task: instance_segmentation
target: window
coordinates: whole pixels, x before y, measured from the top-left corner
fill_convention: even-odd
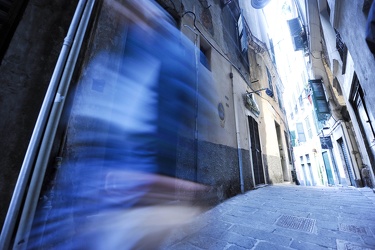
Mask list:
[[[306,142],[306,139],[304,131],[303,124],[301,123],[297,123],[296,125],[298,136],[298,141],[301,142]]]
[[[291,131],[289,132],[290,134],[290,138],[292,146],[293,147],[297,146],[296,145],[296,135],[295,131]]]
[[[270,53],[271,59],[274,64],[275,66],[276,64],[275,53],[274,49],[273,40],[271,39],[269,39],[270,47]]]
[[[301,109],[303,110],[304,108],[304,101],[302,95],[302,93],[299,97],[299,104]]]
[[[305,31],[305,28],[302,23],[300,19],[301,18],[292,18],[294,19],[287,20],[288,25],[293,44],[294,50],[297,51],[302,50],[306,52],[308,48],[308,44],[307,35]]]
[[[339,32],[335,29],[336,35],[336,49],[338,50],[340,57],[342,61],[342,74],[345,74],[346,70],[347,53],[348,51],[346,44],[343,41]]]
[[[238,19],[237,26],[238,24],[238,32],[240,44],[241,50],[241,52],[246,52],[248,50],[247,37],[247,33],[246,29],[244,25],[244,21],[242,13],[241,14]],[[242,9],[241,11],[242,12]]]
[[[306,159],[306,162],[309,163],[310,163],[310,155],[308,154],[305,155]]]
[[[309,117],[306,117],[305,120],[306,127],[308,135],[308,136],[311,140],[312,136],[312,132],[311,125],[309,119]]]
[[[209,44],[201,37],[200,42],[200,63],[204,66],[209,70],[211,70],[211,48]]]
[[[313,80],[309,80],[309,84],[311,88],[313,94],[312,97],[316,114],[318,121],[324,121],[328,120],[330,116],[330,112],[329,108],[328,103],[326,100],[325,92],[323,87],[323,83],[321,79],[315,79]]]
[[[353,107],[363,135],[367,142],[368,147],[372,147],[375,143],[375,134],[373,122],[374,122],[373,119],[370,119],[369,112],[368,112],[364,98],[364,93],[356,75],[354,75],[354,89],[351,100]]]
[[[324,124],[322,122],[318,121],[316,114],[316,113],[313,109],[312,114],[312,115],[315,127],[315,132],[318,133],[319,133],[324,126]]]
[[[282,94],[278,86],[276,84],[276,89],[278,101],[279,106],[281,110],[285,109],[283,107]]]
[[[266,69],[268,80],[269,88],[272,92],[273,91],[273,87],[271,74],[267,66]]]
[[[288,160],[289,164],[292,164],[292,157],[290,147],[290,141],[288,140],[288,136],[286,131],[284,131],[284,134],[287,147],[288,155]]]

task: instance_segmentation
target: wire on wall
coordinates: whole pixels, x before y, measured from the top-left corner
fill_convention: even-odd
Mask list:
[[[218,49],[217,49],[215,45],[212,44],[209,40],[196,25],[196,15],[194,12],[190,11],[187,11],[183,13],[182,17],[183,17],[187,14],[191,14],[194,16],[193,23],[194,27],[207,42],[213,49],[227,61],[237,70],[240,75],[250,88],[251,88],[251,86],[249,80],[247,79],[246,78],[237,66],[226,56]]]
[[[194,18],[193,21],[193,23],[194,27],[207,42],[213,49],[227,61],[231,64],[233,68],[235,68],[240,75],[241,77],[247,84],[250,88],[252,91],[251,85],[249,81],[243,74],[237,66],[225,55],[218,49],[217,49],[215,45],[212,44],[209,40],[196,25],[196,14],[192,11],[187,11],[183,13],[182,16],[183,17],[187,14],[192,14]],[[281,118],[283,116],[274,108],[272,103],[269,100],[258,94],[258,96],[269,103],[270,105]]]

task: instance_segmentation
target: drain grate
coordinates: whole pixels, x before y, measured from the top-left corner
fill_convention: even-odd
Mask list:
[[[348,224],[340,223],[339,226],[339,230],[345,232],[359,234],[367,234],[366,228]]]
[[[313,232],[316,220],[314,219],[297,217],[293,216],[286,215],[282,215],[277,222],[276,225],[286,228],[303,231],[306,232]]]

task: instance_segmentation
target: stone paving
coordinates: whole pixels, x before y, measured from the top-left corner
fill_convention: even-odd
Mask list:
[[[375,194],[370,188],[335,187],[306,187],[293,185],[281,184],[280,185],[266,186],[231,198],[202,214],[188,225],[175,231],[164,243],[161,249],[226,249],[230,250],[257,249],[269,250],[274,249],[299,249],[303,250],[330,249],[344,250],[375,249]]]

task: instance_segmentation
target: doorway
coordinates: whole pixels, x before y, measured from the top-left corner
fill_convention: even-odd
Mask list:
[[[323,160],[325,167],[327,176],[328,184],[329,185],[333,185],[335,184],[334,181],[332,170],[331,163],[330,165],[329,157],[327,151],[326,151],[322,153]]]
[[[248,115],[250,140],[251,146],[250,144],[251,149],[252,161],[254,177],[255,186],[262,184],[265,184],[264,169],[263,170],[262,155],[261,146],[260,142],[258,124],[255,119]]]
[[[279,124],[275,122],[275,126],[277,135],[277,140],[279,152],[280,160],[282,168],[283,177],[283,181],[289,181],[289,177],[287,165],[285,157],[285,152],[284,145],[282,140],[282,136],[280,126]]]
[[[346,147],[342,138],[341,138],[338,140],[337,141],[339,145],[339,151],[342,159],[344,163],[344,168],[348,178],[350,182],[349,185],[354,186],[356,186],[355,182],[355,178],[354,175],[350,161],[349,155]]]
[[[357,137],[362,137],[367,151],[370,162],[375,162],[375,127],[373,123],[374,119],[373,114],[369,110],[367,104],[365,100],[365,94],[362,88],[356,73],[354,73],[352,86],[353,86],[350,100],[360,129],[361,135]],[[373,170],[375,173],[375,165],[371,164]]]

